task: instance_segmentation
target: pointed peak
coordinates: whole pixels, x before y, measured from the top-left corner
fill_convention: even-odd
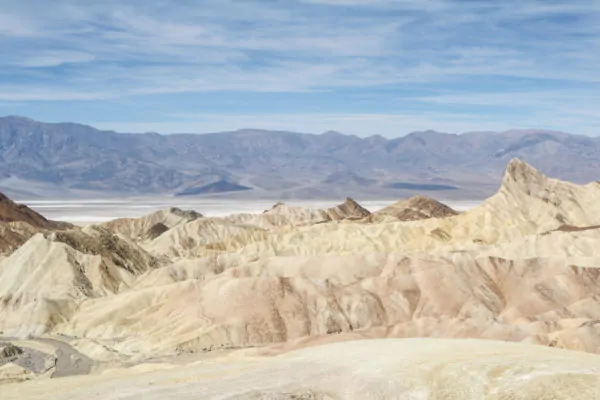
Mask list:
[[[370,215],[371,213],[352,198],[347,197],[345,201],[337,206],[329,209],[326,211],[335,219],[347,219],[362,218]]]
[[[357,207],[361,207],[360,204],[353,199],[349,197],[347,197],[344,202],[343,204],[352,206]]]
[[[375,215],[389,215],[401,220],[419,220],[431,218],[444,218],[460,214],[448,206],[432,198],[425,196],[417,195],[397,202],[386,207],[376,212]]]
[[[544,182],[548,178],[534,167],[518,158],[513,158],[507,166],[502,184],[503,187],[512,187],[516,185],[520,187],[525,188],[534,185],[538,185]]]
[[[410,203],[434,202],[438,202],[437,200],[427,196],[421,195],[415,195],[403,200]]]
[[[542,176],[545,176],[541,172],[531,165],[525,162],[518,158],[513,158],[508,164],[506,169],[505,176],[505,181],[508,177],[509,180],[529,180],[532,178],[538,179]]]

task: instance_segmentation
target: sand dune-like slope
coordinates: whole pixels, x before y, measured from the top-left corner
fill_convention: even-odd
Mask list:
[[[600,238],[598,229],[564,230],[565,226],[579,227],[600,222],[591,199],[598,189],[596,184],[583,187],[549,179],[517,159],[509,165],[501,190],[480,207],[457,216],[416,221],[375,224],[358,221],[366,214],[349,199],[335,211],[293,209],[280,205],[254,218],[261,223],[275,216],[287,218],[289,224],[273,230],[230,218],[201,218],[177,224],[154,239],[142,241],[142,246],[151,253],[180,260],[158,269],[155,259],[140,248],[104,231],[91,229],[105,244],[95,247],[91,234],[56,233],[51,236],[64,245],[55,251],[44,237],[31,241],[1,265],[56,265],[57,271],[83,269],[85,278],[100,267],[73,267],[92,261],[68,261],[80,257],[98,256],[110,262],[106,280],[93,294],[85,294],[75,311],[60,315],[50,327],[34,328],[20,323],[20,331],[47,331],[82,337],[104,338],[121,337],[119,351],[160,352],[260,345],[328,334],[385,327],[392,330],[386,336],[437,336],[441,328],[430,320],[444,320],[457,326],[465,319],[475,328],[447,330],[446,337],[477,337],[485,334],[490,338],[551,343],[563,329],[562,324],[546,326],[537,322],[558,322],[567,319],[586,323],[600,317],[592,311],[598,307],[598,250],[594,243]],[[74,274],[64,289],[41,278],[29,279],[61,297],[78,298]],[[563,345],[598,352],[597,341],[586,339],[597,328],[593,325],[574,334],[584,344]],[[2,279],[12,285],[3,291],[5,297],[29,291],[21,279]],[[318,222],[313,213],[359,220]],[[130,221],[124,226],[149,226],[148,217],[140,222]],[[19,315],[25,302],[13,314]],[[33,276],[28,269],[22,276]],[[54,269],[45,266],[44,274]]]
[[[261,214],[237,214],[222,218],[204,218],[198,214],[169,210],[138,219],[119,220],[100,226],[35,235],[14,253],[0,260],[0,328],[4,335],[61,335],[77,345],[87,356],[101,363],[188,354],[214,354],[246,348],[245,356],[263,356],[324,344],[323,355],[332,352],[330,361],[322,357],[320,350],[305,349],[306,365],[287,361],[266,361],[257,366],[268,375],[278,368],[308,368],[310,361],[320,363],[320,371],[345,379],[358,376],[351,389],[327,384],[307,370],[295,383],[305,380],[313,398],[385,398],[385,393],[429,393],[430,398],[538,398],[540,388],[562,382],[563,389],[548,391],[570,399],[599,383],[583,365],[599,358],[545,349],[551,347],[600,354],[600,208],[600,184],[576,185],[551,179],[517,159],[509,163],[499,191],[480,206],[460,214],[429,198],[412,198],[371,214],[351,199],[332,209],[314,210],[278,204]],[[249,390],[232,392],[229,398],[284,398],[278,390],[301,390],[289,380],[290,386],[265,378],[276,397]],[[473,338],[519,342],[522,346],[461,340],[456,349],[443,339]],[[199,398],[210,398],[220,386],[209,379]],[[448,357],[438,362],[427,358],[429,344]],[[350,362],[346,352],[371,365],[377,373]],[[376,338],[438,338],[431,341],[380,341]],[[568,367],[534,366],[554,358]],[[363,338],[354,354],[344,342]],[[475,355],[486,358],[496,369],[482,368]],[[397,358],[383,351],[384,343],[398,350]],[[505,397],[507,387],[525,397]],[[222,364],[224,370],[239,368],[231,360]],[[453,381],[451,376],[464,367],[462,380]],[[236,372],[241,382],[254,376]],[[466,391],[470,383],[480,390]],[[381,380],[389,372],[392,380]],[[166,395],[159,390],[153,396]]]
[[[220,274],[193,279],[169,266],[171,282],[150,277],[163,269],[150,272],[142,278],[161,283],[107,298],[92,299],[83,303],[71,321],[60,326],[60,331],[69,335],[109,339],[115,336],[124,338],[117,347],[122,352],[142,351],[161,352],[250,346],[297,340],[304,337],[366,331],[374,337],[405,337],[418,336],[471,337],[534,342],[548,345],[568,330],[571,340],[556,342],[556,346],[595,352],[600,352],[600,307],[599,268],[569,265],[568,258],[510,260],[461,254],[437,258],[409,258],[397,253],[391,255],[335,256],[301,259],[276,258],[226,270]]]
[[[371,340],[329,344],[296,351],[270,358],[223,358],[176,368],[157,365],[152,369],[140,372],[136,371],[117,370],[100,375],[47,381],[43,386],[36,382],[2,386],[4,400],[53,398],[52,399],[86,400],[90,398],[164,400],[218,399],[277,400],[306,399],[334,400],[353,399],[419,399],[474,400],[527,399],[587,400],[596,398],[600,392],[600,366],[598,356],[543,347],[475,340],[454,340],[409,339],[405,340]]]
[[[479,208],[453,217],[422,221],[367,224],[358,221],[315,223],[310,210],[296,209],[292,212],[279,205],[255,219],[274,214],[292,215],[289,225],[302,221],[296,228],[271,231],[251,224],[234,224],[232,220],[204,219],[182,225],[162,235],[145,247],[161,254],[189,257],[206,257],[179,262],[144,275],[139,281],[140,292],[129,293],[128,299],[114,298],[110,307],[104,307],[105,298],[96,301],[89,313],[111,321],[125,335],[133,336],[150,326],[157,331],[147,339],[153,349],[198,349],[245,346],[379,327],[400,327],[390,335],[409,336],[436,336],[441,328],[430,323],[431,319],[445,319],[458,326],[467,318],[476,328],[449,330],[448,337],[481,336],[486,329],[501,326],[487,334],[490,338],[533,341],[550,344],[563,329],[560,324],[547,327],[537,321],[578,320],[582,324],[599,317],[583,309],[597,306],[597,247],[593,245],[600,231],[592,229],[566,232],[560,227],[593,225],[598,217],[590,200],[598,190],[595,183],[584,187],[549,179],[525,163],[515,160],[508,166],[501,190]],[[67,331],[79,335],[101,335],[102,329],[95,321],[88,327],[78,319],[79,330]],[[597,352],[597,341],[588,342],[589,329],[579,329],[583,344],[568,345]],[[176,334],[166,338],[162,335],[161,316],[176,314],[178,318],[168,325]],[[140,317],[136,324],[121,328],[119,313],[127,314],[136,309]],[[139,309],[151,292],[161,293],[149,308]],[[569,200],[560,203],[555,193]],[[596,328],[591,326],[591,337]]]
[[[141,249],[100,228],[89,228],[83,231],[75,230],[37,234],[30,239],[14,253],[0,261],[0,331],[9,336],[37,335],[52,331],[56,326],[70,320],[77,311],[79,304],[85,300],[117,293],[133,284],[134,277],[158,266],[158,261]]]

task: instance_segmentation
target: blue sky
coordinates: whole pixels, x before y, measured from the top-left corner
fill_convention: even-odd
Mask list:
[[[250,127],[320,133],[329,129],[363,136],[378,134],[391,137],[428,129],[450,132],[520,128],[546,128],[593,135],[600,133],[600,1],[470,0],[284,0],[112,1],[94,2],[74,1],[0,0],[0,115],[15,114],[50,122],[73,121],[125,132],[210,132]]]

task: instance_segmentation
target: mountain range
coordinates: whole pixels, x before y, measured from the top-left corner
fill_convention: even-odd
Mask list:
[[[72,123],[42,123],[23,117],[10,116],[0,118],[0,188],[11,197],[62,197],[88,195],[195,195],[249,198],[337,198],[349,196],[363,198],[396,198],[424,192],[442,199],[481,199],[497,191],[505,166],[511,158],[518,157],[547,174],[578,183],[585,183],[597,179],[600,162],[600,138],[543,130],[517,130],[502,132],[473,132],[458,134],[422,131],[391,139],[377,135],[361,137],[333,132],[314,134],[251,129],[205,134],[131,134],[97,130],[90,126]]]

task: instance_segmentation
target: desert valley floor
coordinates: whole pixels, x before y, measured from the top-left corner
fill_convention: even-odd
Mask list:
[[[600,399],[600,182],[578,185],[549,178],[517,158],[509,163],[497,194],[478,204],[446,204],[424,197],[381,203],[359,204],[350,198],[341,204],[259,204],[215,205],[169,201],[83,204],[31,201],[28,209],[0,195],[0,399],[421,399],[426,400]]]

